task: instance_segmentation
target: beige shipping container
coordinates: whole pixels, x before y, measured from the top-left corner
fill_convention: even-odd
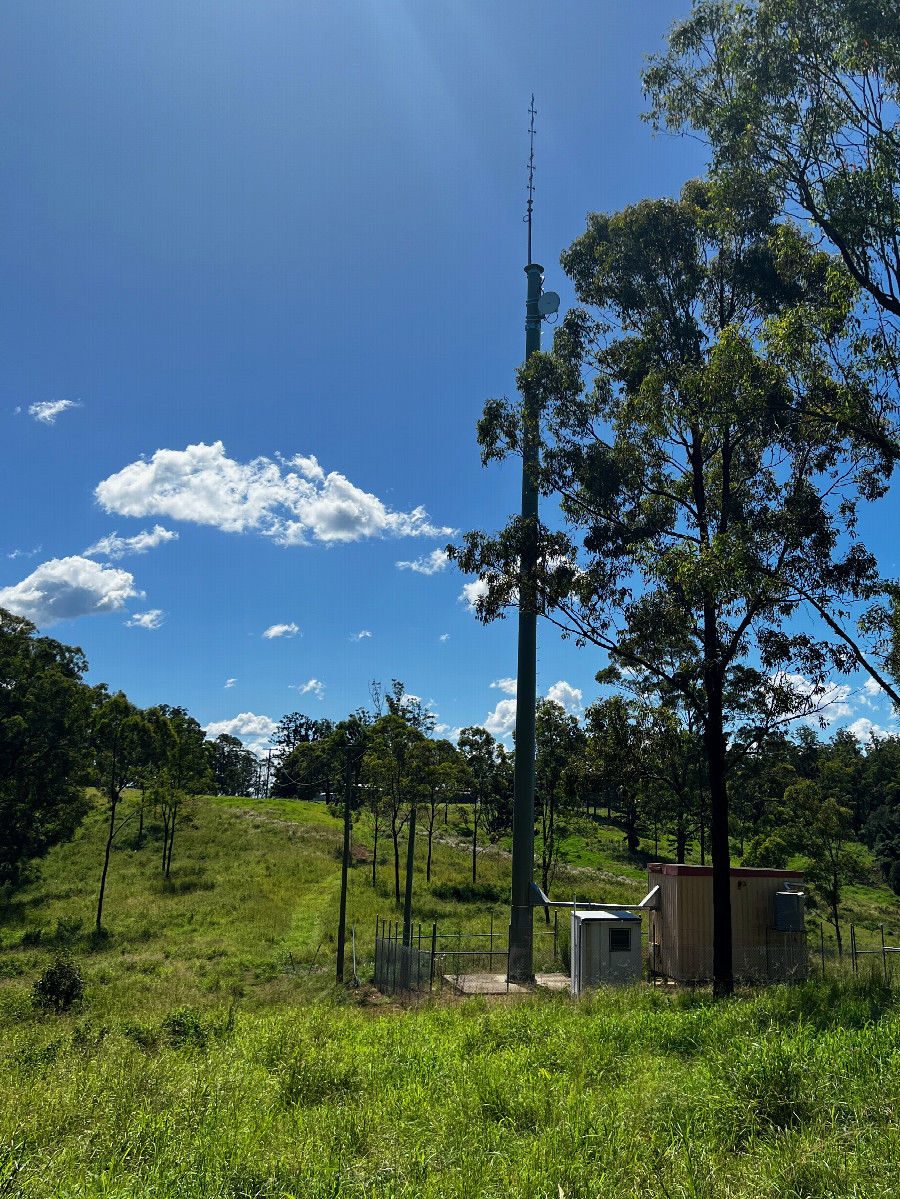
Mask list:
[[[712,867],[677,864],[652,863],[648,865],[648,890],[658,885],[657,906],[650,911],[648,926],[650,975],[685,982],[703,982],[711,979],[713,962]],[[776,927],[776,894],[802,890],[803,874],[799,871],[731,868],[731,892],[734,977],[746,982],[773,982],[807,978],[808,958],[805,931],[781,932]]]

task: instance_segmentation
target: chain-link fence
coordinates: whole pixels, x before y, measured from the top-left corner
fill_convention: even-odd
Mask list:
[[[404,943],[402,921],[378,919],[376,924],[374,985],[380,990],[389,993],[404,993],[411,997],[442,988],[445,978],[456,984],[468,975],[506,975],[508,964],[508,928],[495,927],[492,915],[488,931],[474,932],[439,932],[436,922],[429,927],[415,924],[411,927],[408,942]],[[555,914],[549,926],[535,930],[535,955],[541,965],[551,968],[558,965],[561,940],[558,919]]]

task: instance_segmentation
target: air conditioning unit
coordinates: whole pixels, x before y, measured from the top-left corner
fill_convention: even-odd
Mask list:
[[[641,977],[641,918],[633,912],[600,910],[590,911],[573,910],[571,920],[571,993],[576,996],[586,989],[606,984],[626,985],[638,982]]]

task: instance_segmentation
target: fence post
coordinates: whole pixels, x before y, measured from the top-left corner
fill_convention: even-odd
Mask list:
[[[493,911],[490,912],[490,928],[489,951],[489,973],[492,973],[493,969]]]
[[[825,956],[824,933],[824,922],[820,917],[820,946],[821,962],[822,976],[825,977]]]
[[[436,922],[433,922],[432,929],[431,950],[430,973],[430,989],[433,989],[434,973],[436,953],[437,927]]]
[[[851,949],[852,965],[854,974],[858,974],[858,965],[855,930],[855,924],[851,922],[850,927]]]
[[[885,948],[884,926],[883,922],[880,927],[883,965],[883,975],[886,983],[888,978],[887,959]]]
[[[555,966],[558,954],[558,909],[554,909],[554,924],[553,961]]]

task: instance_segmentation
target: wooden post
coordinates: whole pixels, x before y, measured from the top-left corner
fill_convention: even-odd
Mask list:
[[[882,923],[880,927],[883,965],[883,975],[886,983],[888,978],[887,959],[884,932],[884,924]]]
[[[824,921],[820,919],[820,942],[821,964],[823,979],[825,974],[825,955],[824,932]]]

